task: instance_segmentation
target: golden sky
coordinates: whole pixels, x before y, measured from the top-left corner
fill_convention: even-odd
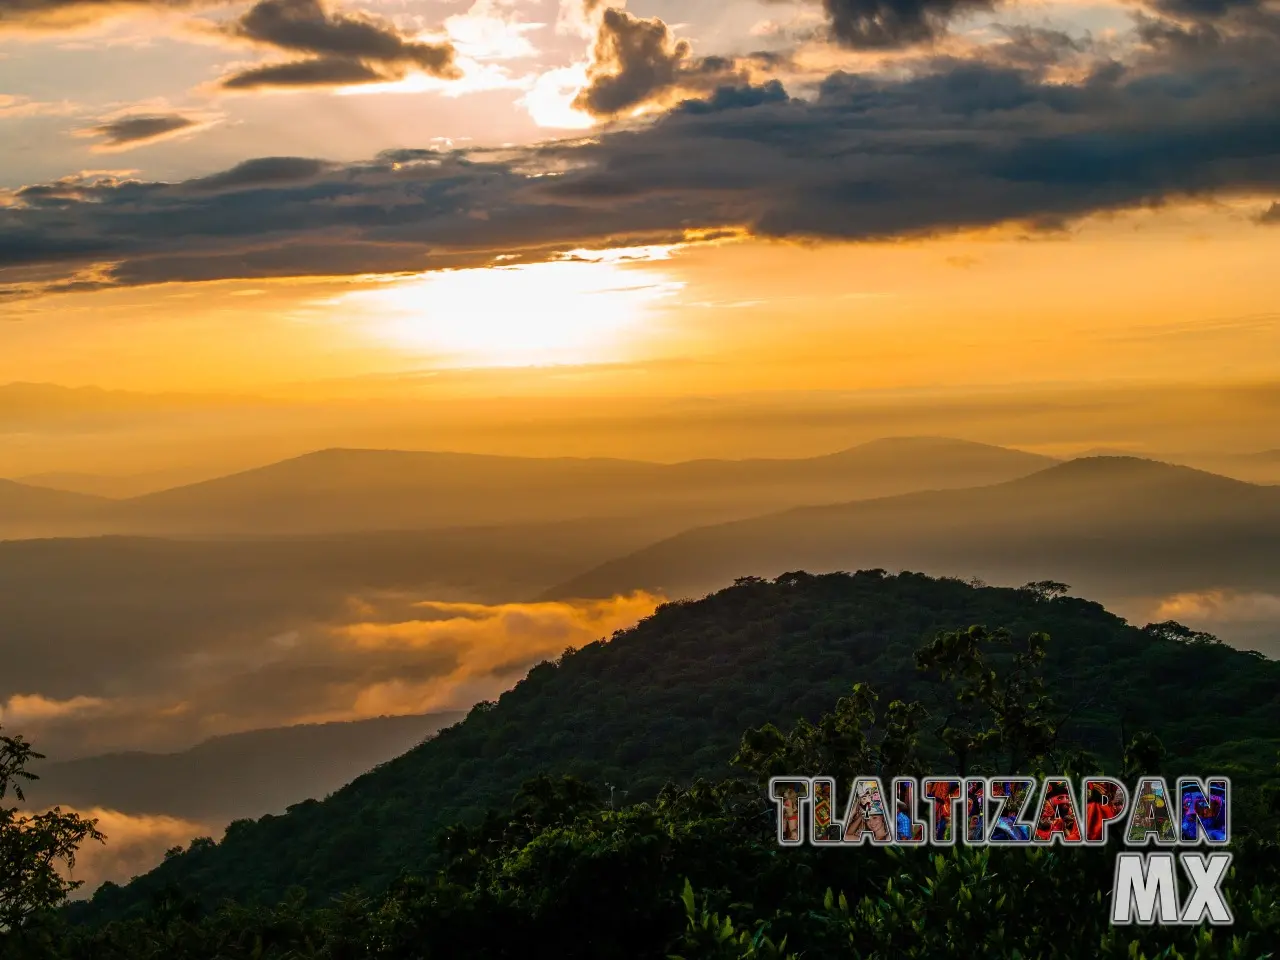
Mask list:
[[[619,396],[1157,382],[1265,382],[1277,377],[1278,165],[1275,160],[1278,31],[1271,0],[1205,13],[1172,2],[897,5],[897,0],[774,3],[728,0],[690,10],[669,0],[587,3],[577,0],[371,0],[367,4],[290,0],[145,4],[31,0],[0,15],[0,381],[127,390],[324,395],[359,382],[395,394],[400,373],[509,369],[540,367],[582,372],[538,381],[540,390]],[[495,378],[452,374],[445,392],[489,393]],[[1198,30],[1217,39],[1195,54],[1182,41]]]
[[[935,240],[819,245],[749,240],[634,251],[629,261],[583,260],[449,271],[417,277],[213,282],[54,295],[15,303],[5,328],[0,381],[37,381],[143,391],[278,392],[300,383],[407,370],[529,365],[626,364],[682,360],[644,378],[593,376],[585,384],[591,391],[665,393],[785,389],[866,389],[1108,381],[1224,381],[1274,378],[1280,371],[1280,312],[1277,308],[1273,265],[1280,261],[1280,231],[1259,229],[1248,219],[1257,203],[1243,201],[1093,219],[1060,235],[1031,237],[1009,230]]]

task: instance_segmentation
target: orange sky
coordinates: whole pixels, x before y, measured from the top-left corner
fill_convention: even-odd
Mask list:
[[[635,262],[565,262],[411,278],[261,281],[175,284],[25,300],[7,309],[0,382],[25,380],[137,390],[276,391],[309,381],[439,367],[686,360],[641,378],[592,376],[585,384],[591,392],[652,394],[770,389],[854,389],[1112,380],[1213,381],[1267,378],[1280,374],[1280,330],[1273,265],[1280,261],[1280,232],[1252,224],[1258,201],[1094,218],[1069,233],[1029,238],[1011,230],[929,241],[804,246],[780,242],[737,241],[646,252]]]

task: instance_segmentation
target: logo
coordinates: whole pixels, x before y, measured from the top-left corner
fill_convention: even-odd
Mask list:
[[[1172,795],[1163,777],[1143,777],[1131,790],[1113,777],[1086,777],[1076,785],[1066,776],[980,778],[947,776],[894,778],[887,796],[878,777],[855,777],[843,813],[837,813],[836,781],[829,777],[780,776],[771,779],[768,793],[778,812],[777,837],[782,847],[809,845],[986,846],[1104,846],[1116,828],[1125,846],[1169,849],[1119,853],[1113,878],[1111,924],[1228,925],[1234,921],[1220,889],[1232,862],[1230,852],[1184,852],[1173,848],[1226,846],[1230,838],[1230,780],[1224,776],[1180,778]]]

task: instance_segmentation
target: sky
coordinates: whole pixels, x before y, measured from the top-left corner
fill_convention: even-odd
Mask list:
[[[395,374],[449,371],[458,389],[493,390],[491,371],[555,367],[598,371],[588,381],[556,380],[569,393],[657,396],[815,390],[865,391],[1049,383],[1270,383],[1280,372],[1280,311],[1273,274],[1280,242],[1280,6],[1267,0],[991,3],[986,0],[475,0],[257,0],[17,0],[0,6],[0,380],[131,391],[324,396],[355,380],[396,396]]]

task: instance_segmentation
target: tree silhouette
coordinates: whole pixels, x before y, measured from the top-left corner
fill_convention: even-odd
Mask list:
[[[57,807],[39,814],[20,813],[18,807],[0,807],[0,930],[17,928],[34,916],[62,904],[70,893],[83,882],[65,879],[57,870],[58,863],[73,868],[77,852],[86,840],[104,841],[105,837],[96,828],[97,821],[84,819],[71,812],[64,813]],[[33,760],[43,759],[23,737],[0,735],[0,802],[11,793],[18,801],[26,801],[21,784],[39,779],[25,768]]]

